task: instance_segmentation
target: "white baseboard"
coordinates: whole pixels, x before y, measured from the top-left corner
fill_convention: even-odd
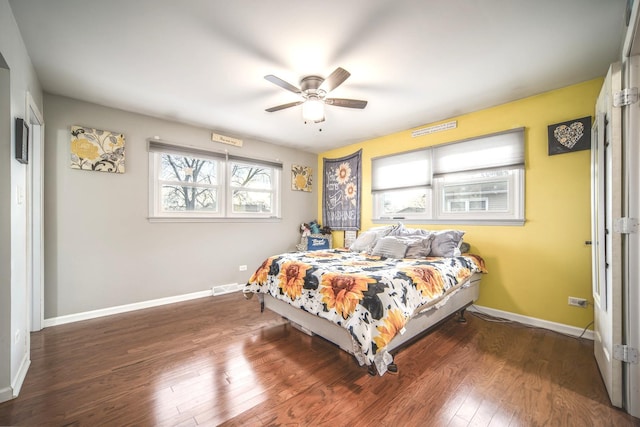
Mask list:
[[[580,328],[576,327],[531,317],[477,305],[472,305],[467,310],[487,314],[491,316],[505,319],[531,326],[550,330],[575,337],[579,337],[583,332],[584,328]],[[594,334],[592,330],[586,330],[582,336],[584,338],[594,340]]]
[[[179,302],[205,297],[213,296],[212,290],[206,290],[192,293],[163,298],[123,305],[90,311],[67,315],[44,319],[43,326],[48,327],[85,320],[91,319],[143,309]]]
[[[14,398],[18,396],[27,374],[29,368],[31,363],[30,356],[28,353],[25,353],[15,378],[13,379],[12,384],[12,392]]]
[[[0,403],[2,403],[13,399],[14,398],[13,393],[13,391],[11,387],[3,387],[5,388],[0,388]]]

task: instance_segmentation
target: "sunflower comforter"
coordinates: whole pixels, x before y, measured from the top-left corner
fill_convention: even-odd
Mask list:
[[[474,273],[486,273],[483,260],[479,256],[467,254],[451,258],[400,259],[383,258],[346,250],[335,249],[326,251],[316,251],[281,254],[267,258],[251,277],[244,290],[244,294],[267,293],[296,307],[330,321],[348,330],[353,340],[355,356],[361,364],[375,364],[379,371],[393,360],[385,350],[387,345],[396,334],[400,333],[410,318],[430,304],[458,289]]]

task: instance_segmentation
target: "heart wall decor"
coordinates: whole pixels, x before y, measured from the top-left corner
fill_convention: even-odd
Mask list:
[[[582,118],[555,124],[548,126],[548,155],[552,155],[591,149],[591,116]]]

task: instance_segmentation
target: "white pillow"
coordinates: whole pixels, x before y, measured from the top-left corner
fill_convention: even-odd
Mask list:
[[[357,238],[349,247],[350,250],[356,252],[365,252],[370,250],[373,246],[377,240],[377,236],[376,232],[372,231],[367,231],[360,234]]]
[[[394,228],[394,226],[380,226],[371,228],[364,232],[360,234],[356,240],[352,244],[349,248],[351,251],[358,252],[369,252],[374,248],[376,243],[378,239],[387,236]]]

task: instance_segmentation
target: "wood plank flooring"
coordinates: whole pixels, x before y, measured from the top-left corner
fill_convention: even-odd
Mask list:
[[[32,364],[19,398],[0,404],[0,425],[51,426],[188,426],[204,425],[247,426],[567,426],[640,426],[640,421],[611,406],[593,358],[593,343],[519,325],[489,322],[467,314],[468,324],[449,321],[395,356],[400,374],[371,377],[351,356],[318,337],[309,337],[290,326],[271,311],[260,314],[257,299],[246,301],[239,292],[49,328],[32,335]]]

